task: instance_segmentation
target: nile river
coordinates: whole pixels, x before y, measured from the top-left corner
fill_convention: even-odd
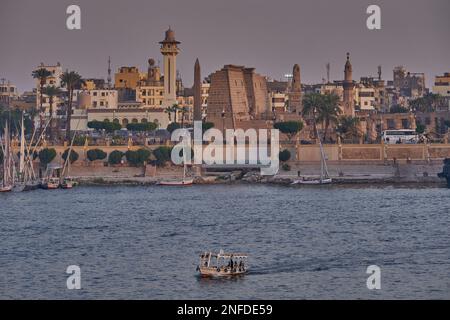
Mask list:
[[[182,188],[174,187],[80,187],[72,190],[38,191],[14,194],[0,194],[0,298],[63,299],[258,299],[407,299],[450,298],[450,190],[443,188],[345,187],[299,188],[259,185],[209,185]],[[197,257],[203,250],[220,250],[250,253],[251,273],[237,279],[209,280],[196,277]],[[70,265],[78,265],[81,269],[81,290],[67,290],[65,269]],[[370,264],[381,267],[381,290],[368,290],[366,286],[366,269]]]

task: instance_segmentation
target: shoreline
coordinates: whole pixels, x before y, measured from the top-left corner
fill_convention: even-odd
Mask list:
[[[337,177],[333,178],[333,184],[328,186],[338,185],[339,186],[401,186],[446,187],[446,181],[437,177],[417,177],[413,178],[409,177],[364,177]],[[198,177],[194,178],[194,185],[263,185],[286,186],[293,186],[292,182],[297,179],[293,177],[284,177],[262,177],[258,180],[242,179],[222,179],[218,177]],[[151,177],[73,177],[78,181],[80,186],[151,186],[156,185],[161,178]],[[297,185],[294,187],[303,187],[306,185]],[[318,187],[316,186],[305,186],[308,187]]]

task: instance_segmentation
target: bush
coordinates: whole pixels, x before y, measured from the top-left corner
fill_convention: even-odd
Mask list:
[[[181,128],[180,124],[176,123],[177,122],[173,122],[171,123],[167,126],[167,130],[171,133],[173,132],[177,129]]]
[[[282,166],[282,169],[285,171],[290,171],[291,169],[291,167],[286,163],[285,162]]]
[[[123,152],[116,150],[115,150],[110,153],[108,158],[108,162],[113,165],[118,164],[120,164],[124,154]]]
[[[90,128],[98,131],[103,130],[110,133],[121,129],[122,127],[119,123],[107,121],[99,122],[101,121],[94,120],[87,123],[88,128]]]
[[[156,160],[157,161],[155,161],[158,166],[162,166],[168,161],[171,159],[171,154],[172,148],[163,146],[161,147],[156,148],[158,149],[153,150],[153,155],[155,156]]]
[[[425,132],[426,126],[422,124],[418,123],[420,124],[417,124],[416,131],[418,134],[423,134]]]
[[[40,151],[38,155],[40,162],[42,166],[46,166],[53,161],[53,160],[56,156],[56,150],[52,148],[45,148]]]
[[[89,161],[102,160],[106,158],[107,156],[107,155],[103,150],[99,149],[92,149],[87,152],[87,159],[88,157]]]
[[[274,128],[287,135],[289,140],[291,140],[296,134],[302,130],[304,125],[302,121],[289,121],[287,122],[279,122],[274,124]]]
[[[148,122],[146,123],[130,123],[127,125],[127,129],[130,131],[136,131],[140,132],[151,131],[155,130],[157,127],[158,126],[154,123],[152,122]]]
[[[79,154],[73,150],[71,150],[70,154],[70,158],[69,160],[71,164],[78,160],[79,156]],[[65,162],[67,159],[67,157],[70,149],[66,149],[62,155],[62,157],[64,160]]]
[[[204,122],[202,125],[202,130],[204,134],[207,130],[208,130],[214,127],[214,123],[210,122]]]
[[[136,151],[133,151],[130,150],[125,153],[126,158],[129,163],[134,166],[138,166],[143,165],[144,162],[148,161],[149,156],[150,158],[151,153],[149,150],[145,149],[140,149]]]
[[[286,149],[282,151],[279,154],[279,160],[283,162],[289,161],[288,160],[291,158],[291,154],[289,150]]]

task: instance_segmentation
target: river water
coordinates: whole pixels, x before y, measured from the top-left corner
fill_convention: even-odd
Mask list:
[[[450,190],[444,188],[374,187],[286,187],[262,185],[209,185],[188,187],[79,187],[73,190],[37,191],[26,193],[0,194],[0,298],[63,299],[363,299],[450,299]],[[220,250],[250,253],[251,272],[241,278],[216,280],[199,278],[195,271],[201,251]],[[66,267],[77,264],[81,269],[81,290],[68,290],[66,286]],[[370,264],[381,267],[381,290],[368,290],[366,269]]]

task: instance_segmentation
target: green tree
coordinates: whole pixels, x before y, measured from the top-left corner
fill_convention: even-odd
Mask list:
[[[206,122],[202,123],[202,133],[204,133],[210,129],[214,127],[214,123],[212,122]]]
[[[61,89],[55,86],[48,86],[44,88],[44,92],[49,98],[49,112],[50,122],[47,130],[50,137],[50,140],[53,140],[54,130],[54,125],[53,110],[54,98],[60,95],[61,93]]]
[[[108,162],[113,165],[118,164],[120,164],[124,155],[124,153],[118,150],[115,150],[110,153],[108,158]]]
[[[338,119],[341,112],[339,105],[339,97],[334,94],[327,94],[322,96],[321,102],[317,110],[317,121],[324,123],[324,132],[323,141],[326,141],[328,130],[331,125],[335,125],[338,123]]]
[[[337,131],[338,134],[343,138],[352,137],[350,138],[359,137],[360,135],[359,125],[360,123],[360,119],[355,117],[349,116],[344,116],[346,115],[339,117]]]
[[[416,128],[416,132],[419,134],[423,134],[425,131],[426,130],[426,126],[420,123],[417,123]]]
[[[75,150],[71,150],[70,155],[70,160],[69,160],[71,164],[78,160],[79,159],[79,155]],[[67,157],[70,149],[68,149],[70,148],[66,149],[62,155],[62,158],[65,160],[63,161],[67,161]]]
[[[174,113],[174,122],[177,122],[177,112],[179,109],[179,108],[177,104],[173,104],[172,106],[166,108],[165,111],[168,115],[170,123],[172,120],[172,113]]]
[[[290,160],[291,156],[291,154],[289,150],[286,149],[280,152],[279,153],[279,160],[283,162],[285,162],[289,160]]]
[[[71,133],[71,121],[73,105],[73,97],[74,91],[76,87],[84,82],[81,77],[78,73],[74,71],[70,71],[66,70],[61,76],[61,80],[62,86],[66,87],[68,94],[68,98],[66,114],[66,140],[70,141]]]
[[[173,122],[171,123],[167,126],[167,130],[171,133],[172,133],[177,129],[181,128],[180,124],[177,123],[177,122]]]
[[[172,148],[164,146],[161,146],[154,150],[153,149],[153,154],[156,160],[155,161],[158,166],[164,166],[165,163],[171,159],[171,154]]]
[[[100,160],[104,160],[107,156],[107,155],[103,150],[99,149],[90,149],[92,150],[88,150],[87,154],[87,158],[91,161]]]
[[[129,163],[134,166],[139,166],[144,164],[144,162],[148,161],[149,157],[150,157],[151,153],[149,150],[141,148],[142,149],[140,149],[136,151],[132,151],[130,150],[125,153],[126,158],[128,162]]]
[[[43,114],[45,111],[43,107],[43,101],[44,87],[46,83],[48,77],[52,75],[50,71],[44,68],[40,68],[38,69],[33,71],[31,76],[35,79],[39,80],[39,84],[40,88],[39,90],[40,100],[40,108],[39,112],[40,120],[40,126],[39,128],[42,133],[43,125]]]
[[[317,118],[316,110],[319,108],[323,105],[323,97],[324,96],[319,93],[309,93],[304,95],[303,99],[303,103],[302,116],[305,118],[309,118],[313,120],[313,134],[316,139],[317,137],[317,124],[316,126]]]
[[[130,123],[127,125],[127,129],[130,131],[144,132],[149,131],[154,131],[157,127],[158,126],[154,123],[152,122],[149,122],[145,123]]]
[[[438,94],[429,93],[422,96],[424,97],[417,98],[411,101],[410,104],[411,108],[424,113],[429,112],[434,112],[440,107],[444,106],[445,104],[445,98]]]
[[[57,154],[55,149],[51,148],[45,148],[40,151],[38,155],[40,162],[41,166],[45,167],[46,166],[53,161]]]
[[[303,128],[303,122],[301,121],[288,121],[286,122],[279,122],[274,124],[274,128],[287,135],[289,140],[290,141],[291,141],[293,137],[299,133]]]

